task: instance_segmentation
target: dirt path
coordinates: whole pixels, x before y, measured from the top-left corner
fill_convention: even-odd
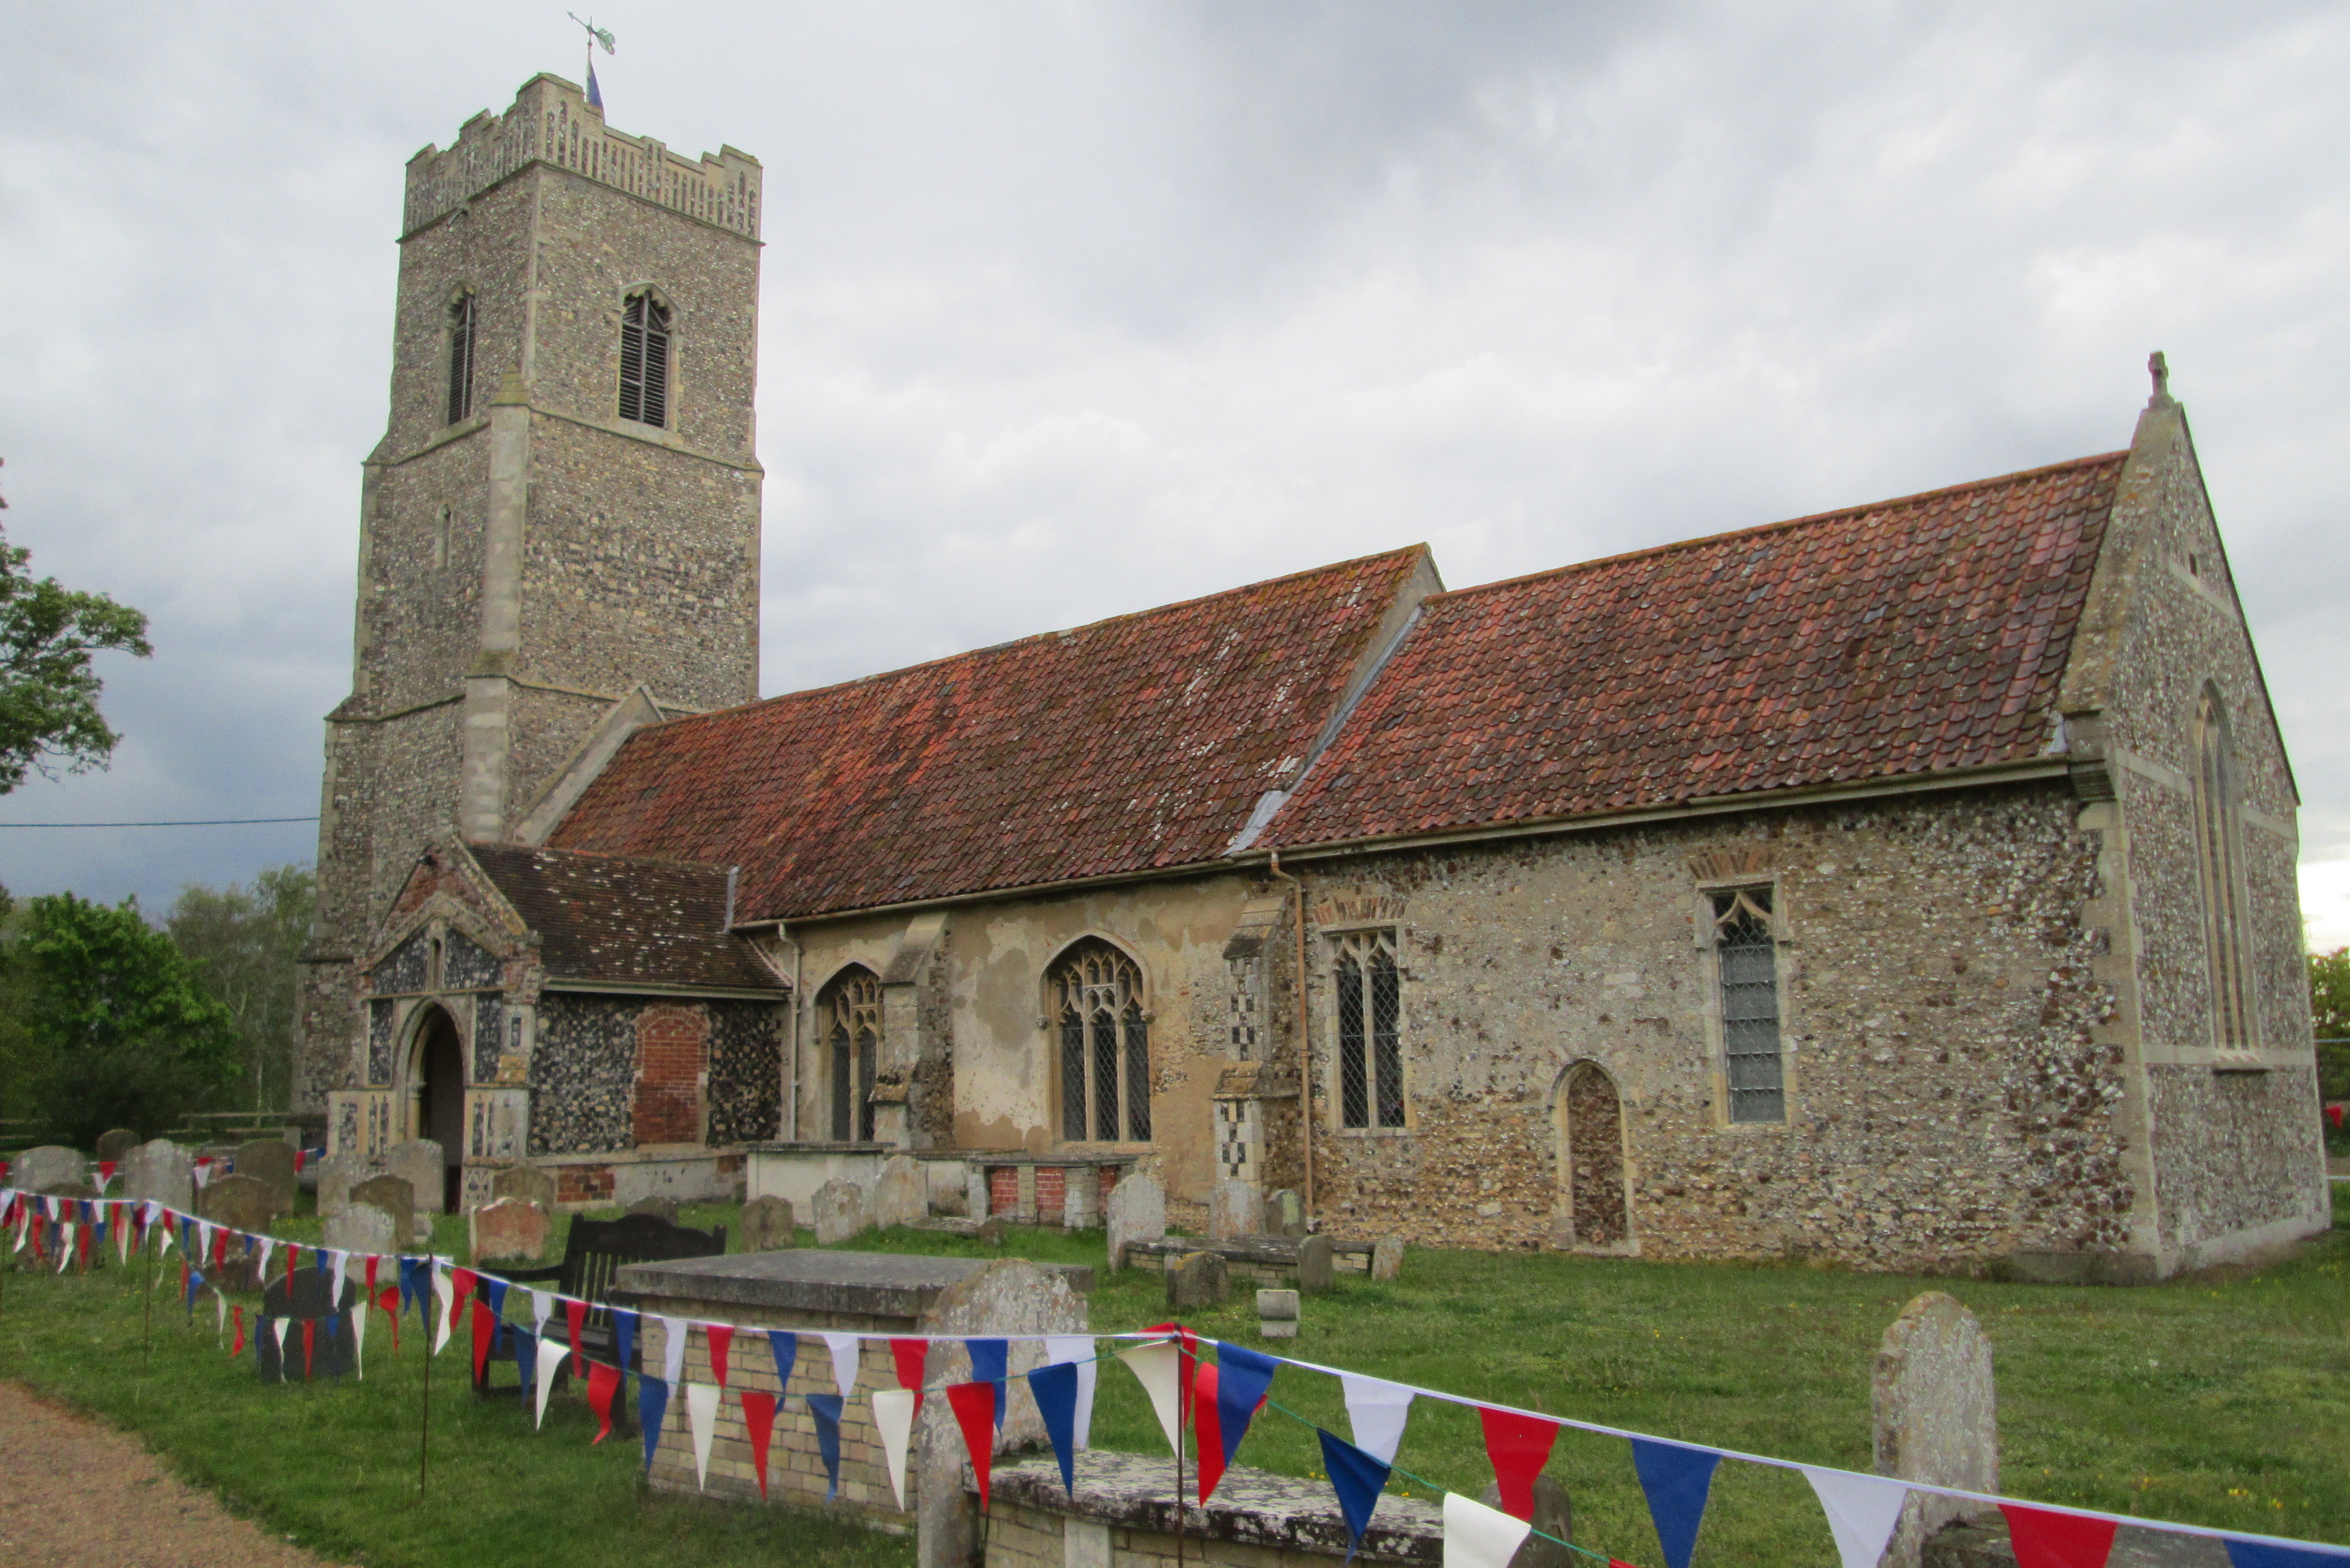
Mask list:
[[[0,1561],[14,1568],[320,1568],[325,1561],[224,1510],[214,1498],[177,1480],[137,1438],[39,1400],[17,1384],[0,1381],[0,1462],[19,1483],[0,1488]]]

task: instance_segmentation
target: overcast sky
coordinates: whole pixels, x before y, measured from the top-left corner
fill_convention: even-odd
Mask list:
[[[2118,448],[2146,397],[2146,353],[2170,354],[2298,772],[2312,940],[2350,943],[2350,632],[2342,615],[2350,254],[2350,11],[2338,5],[2000,5],[994,4],[637,4],[598,8],[620,51],[598,61],[611,123],[691,154],[732,142],[766,168],[759,452],[766,466],[763,691],[818,684],[1422,539],[1452,587]],[[77,5],[0,5],[0,484],[9,536],[68,585],[104,589],[153,615],[153,660],[105,659],[107,712],[126,737],[111,772],[28,785],[0,804],[0,822],[301,815],[316,812],[323,714],[347,692],[359,461],[382,432],[403,163],[544,68],[577,78],[582,49],[562,4]],[[0,831],[0,882],[148,903],[312,854],[315,830]]]

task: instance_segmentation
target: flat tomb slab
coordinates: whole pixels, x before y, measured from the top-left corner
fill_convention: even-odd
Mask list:
[[[625,1302],[660,1298],[760,1309],[763,1314],[833,1319],[845,1316],[914,1320],[924,1314],[941,1293],[986,1266],[993,1260],[800,1249],[778,1251],[637,1263],[624,1266],[616,1274],[614,1296]],[[1094,1270],[1078,1264],[1035,1263],[1040,1272],[1063,1277],[1073,1291],[1085,1295],[1094,1288]]]

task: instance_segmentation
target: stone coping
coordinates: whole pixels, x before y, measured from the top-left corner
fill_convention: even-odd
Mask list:
[[[1019,1167],[1025,1166],[1055,1168],[1130,1166],[1144,1157],[1139,1154],[1070,1151],[1036,1154],[1022,1150],[983,1151],[958,1151],[954,1157],[975,1167]]]
[[[798,1249],[629,1264],[618,1270],[612,1296],[627,1303],[655,1298],[758,1307],[777,1312],[919,1319],[945,1290],[987,1266],[993,1260]],[[1079,1295],[1091,1293],[1095,1271],[1081,1265],[1037,1263],[1043,1272],[1060,1275]]]
[[[994,1466],[990,1476],[993,1499],[1128,1529],[1172,1536],[1176,1525],[1175,1469],[1172,1458],[1090,1450],[1075,1455],[1075,1496],[1065,1490],[1057,1461],[1049,1455]],[[1306,1480],[1238,1465],[1228,1468],[1207,1505],[1184,1508],[1183,1527],[1187,1534],[1275,1551],[1305,1551],[1344,1560],[1347,1552],[1347,1524],[1329,1483]],[[1379,1500],[1356,1559],[1439,1565],[1443,1558],[1442,1512],[1436,1504],[1386,1494]],[[1184,1478],[1188,1496],[1197,1486],[1188,1466]],[[975,1491],[975,1480],[965,1470],[965,1488]]]
[[[888,1157],[902,1153],[921,1157],[926,1152],[930,1158],[941,1158],[937,1153],[900,1149],[891,1145],[876,1142],[813,1140],[771,1140],[742,1146],[744,1152],[754,1154],[845,1154]],[[951,1153],[948,1158],[960,1158],[959,1154]]]
[[[1215,1252],[1229,1263],[1291,1267],[1298,1265],[1301,1243],[1299,1239],[1270,1236],[1239,1237],[1222,1241],[1172,1236],[1127,1241],[1127,1252],[1168,1260],[1200,1251]],[[1373,1242],[1333,1239],[1333,1254],[1368,1258],[1373,1250]]]

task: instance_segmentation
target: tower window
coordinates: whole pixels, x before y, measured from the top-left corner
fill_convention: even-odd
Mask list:
[[[629,296],[624,312],[621,335],[621,365],[619,413],[621,419],[665,427],[671,346],[670,314],[647,292]]]
[[[1783,1071],[1776,979],[1775,938],[1772,924],[1773,889],[1765,886],[1715,892],[1711,898],[1731,1120],[1739,1123],[1770,1123],[1784,1121]]]
[[[2244,954],[2242,862],[2231,734],[2225,708],[2216,691],[2207,688],[2200,701],[2195,724],[2196,773],[2193,788],[2215,1041],[2221,1051],[2242,1051],[2254,1044]]]
[[[1152,1136],[1149,1100],[1149,1019],[1143,1005],[1141,975],[1135,962],[1107,942],[1090,939],[1070,951],[1051,971],[1051,992],[1056,1005],[1061,1063],[1063,1137],[1069,1141],[1149,1141]]]
[[[450,307],[448,331],[449,353],[449,374],[446,423],[453,424],[470,417],[473,407],[473,394],[476,306],[476,297],[472,292],[462,293]]]
[[[879,979],[870,971],[855,967],[832,982],[819,1004],[819,1015],[827,1019],[827,1039],[829,1056],[831,1137],[836,1141],[872,1142],[875,1135],[875,1113],[870,1098],[877,1074],[884,1003]]]
[[[1337,1021],[1337,1080],[1342,1126],[1348,1128],[1402,1128],[1406,1122],[1400,1042],[1399,973],[1395,961],[1396,940],[1392,929],[1350,934],[1338,940],[1335,961]]]

